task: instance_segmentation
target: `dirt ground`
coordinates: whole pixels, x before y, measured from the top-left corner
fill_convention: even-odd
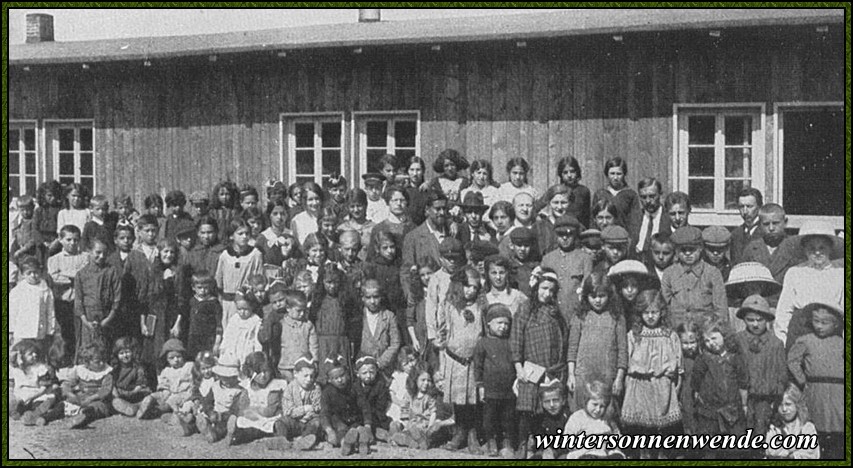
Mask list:
[[[47,459],[277,459],[342,459],[339,449],[317,449],[305,452],[290,451],[286,452],[267,450],[262,440],[231,447],[222,442],[210,444],[199,433],[189,437],[180,437],[168,426],[158,420],[141,421],[121,416],[113,416],[103,420],[96,421],[85,429],[70,429],[68,419],[53,422],[46,427],[28,427],[17,421],[9,421],[9,458],[16,460]],[[355,454],[345,459],[395,460],[400,459],[477,459],[465,451],[455,452],[437,449],[427,451],[395,447],[382,443],[373,446],[371,454],[366,456]]]

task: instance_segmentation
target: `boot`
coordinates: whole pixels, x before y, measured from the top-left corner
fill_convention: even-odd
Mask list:
[[[476,429],[472,428],[468,430],[468,450],[470,454],[477,455],[482,455],[483,453],[479,443],[478,435]]]
[[[210,444],[215,442],[215,436],[214,432],[211,427],[211,424],[207,416],[203,413],[199,413],[196,419],[196,425],[198,430]]]
[[[192,435],[194,432],[194,418],[192,413],[178,413],[175,418],[177,420],[182,436],[185,437]]]
[[[453,435],[450,441],[446,443],[443,447],[445,450],[454,451],[458,451],[464,441],[467,433],[458,426],[454,426]]]
[[[371,429],[366,426],[360,426],[358,430],[359,432],[359,447],[358,445],[359,454],[363,456],[370,454],[370,445],[374,440],[373,435]]]
[[[521,460],[526,460],[527,458],[527,446],[526,442],[519,443],[519,447],[516,453],[516,459]]]
[[[404,432],[396,432],[391,438],[391,444],[396,446],[403,447],[417,447],[417,442],[408,434]]]
[[[145,419],[149,417],[156,403],[156,401],[151,395],[147,395],[141,402],[137,411],[136,416],[139,420]]]
[[[19,418],[25,426],[32,426],[36,425],[36,421],[38,417],[35,412],[31,411],[27,411]]]
[[[497,443],[495,438],[490,438],[487,443],[486,455],[489,457],[497,457],[499,454],[497,446]]]
[[[237,427],[237,416],[232,414],[229,417],[227,421],[227,430],[225,439],[228,446],[237,445],[239,436],[239,431]]]
[[[89,408],[82,408],[78,414],[74,416],[71,420],[71,429],[83,428],[93,419]]]
[[[348,430],[340,444],[341,448],[341,456],[348,456],[352,453],[354,445],[358,442],[359,436],[357,429],[353,427]]]
[[[500,456],[504,459],[513,459],[515,454],[512,445],[511,441],[505,437],[502,441],[502,447],[500,451]]]
[[[293,448],[297,450],[304,451],[309,451],[315,446],[316,442],[316,435],[312,434],[302,436],[298,437],[293,441]]]

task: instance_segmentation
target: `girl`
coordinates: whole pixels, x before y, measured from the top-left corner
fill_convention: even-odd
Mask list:
[[[447,337],[445,342],[438,345],[444,349],[445,357],[443,363],[444,401],[448,404],[453,404],[456,423],[453,438],[445,448],[458,451],[467,433],[469,453],[482,454],[478,440],[478,429],[480,418],[477,406],[478,394],[472,362],[474,347],[483,333],[484,313],[487,305],[479,293],[481,288],[480,275],[474,268],[469,266],[455,274],[440,312],[447,329]]]
[[[621,423],[631,428],[635,434],[651,434],[656,433],[664,435],[682,433],[681,416],[677,395],[678,380],[682,372],[681,344],[677,334],[666,325],[666,305],[660,292],[655,290],[645,290],[637,296],[637,311],[642,321],[638,328],[630,331],[628,337],[628,366],[625,387],[625,396],[621,414]],[[648,450],[642,450],[641,459],[652,458]],[[658,458],[664,455],[663,451],[658,453]]]
[[[321,210],[324,200],[324,192],[318,184],[309,181],[303,184],[301,194],[301,200],[304,211],[292,217],[290,229],[294,232],[300,244],[303,244],[307,236],[312,233],[317,232],[319,224],[318,222]],[[364,206],[366,207],[366,193]]]
[[[144,210],[143,214],[149,214],[157,220],[159,228],[157,236],[158,239],[162,239],[165,234],[166,220],[163,213],[164,207],[164,201],[162,197],[155,193],[156,194],[151,194],[146,197],[143,202]]]
[[[236,184],[227,180],[217,184],[213,189],[211,197],[210,214],[217,221],[218,227],[218,239],[227,239],[227,230],[237,210],[237,201],[239,194]]]
[[[778,410],[765,438],[766,442],[778,437],[818,435],[814,425],[809,419],[809,414],[805,396],[796,385],[790,385],[783,394],[778,405]],[[820,449],[819,445],[812,448],[785,448],[781,447],[775,448],[769,446],[766,450],[766,454],[769,459],[820,459]]]
[[[528,298],[517,289],[510,286],[509,281],[509,276],[512,269],[510,261],[506,257],[499,255],[491,255],[485,261],[485,267],[486,275],[484,288],[485,292],[485,300],[488,305],[499,303],[508,307],[514,317],[519,311],[528,306],[529,302]]]
[[[342,357],[327,360],[328,366],[327,374],[329,383],[322,389],[320,419],[321,425],[326,435],[327,442],[334,447],[341,447],[341,452],[344,457],[351,454],[353,446],[359,443],[359,439],[363,439],[364,453],[369,452],[368,441],[372,439],[371,430],[363,425],[363,414],[358,404],[356,395],[350,383],[350,373]]]
[[[188,312],[188,320],[187,347],[190,357],[203,351],[218,350],[221,342],[223,332],[222,321],[222,307],[215,295],[216,285],[212,276],[206,272],[198,272],[192,275],[192,286],[193,296],[189,299]]]
[[[567,327],[556,304],[556,300],[559,284],[556,273],[552,269],[543,268],[538,275],[531,277],[534,295],[529,308],[524,308],[515,315],[511,332],[510,346],[517,377],[518,396],[516,407],[519,412],[519,421],[518,438],[519,449],[517,454],[519,459],[527,459],[527,440],[531,432],[534,411],[541,411],[541,404],[538,400],[538,387],[540,382],[546,379],[566,381],[566,371]]]
[[[56,218],[57,228],[57,235],[60,234],[59,230],[66,225],[74,225],[78,227],[82,233],[86,224],[91,218],[90,210],[88,209],[90,196],[86,187],[78,183],[73,183],[66,188],[65,193],[65,197],[66,201],[65,208],[59,211]]]
[[[355,231],[359,234],[362,246],[366,246],[369,242],[372,231],[376,225],[366,217],[367,195],[365,191],[361,189],[355,188],[348,193],[347,200],[347,205],[349,214],[345,221],[338,226],[339,233],[344,231],[351,230]],[[362,249],[358,255],[362,261],[366,259],[366,250]]]
[[[392,232],[388,231],[381,231],[375,237],[377,244],[377,253],[372,260],[368,261],[363,264],[364,279],[376,279],[384,288],[384,303],[387,309],[395,314],[400,330],[405,329],[405,312],[406,302],[400,282],[401,243],[402,239]]]
[[[165,413],[188,414],[192,407],[191,399],[193,395],[194,381],[194,363],[186,361],[186,350],[180,340],[172,338],[164,343],[159,356],[160,365],[162,369],[158,375],[155,392],[147,396],[140,402],[136,416],[139,420]],[[169,424],[173,421],[171,417],[166,417],[163,421]]]
[[[489,211],[489,218],[496,232],[496,239],[499,243],[504,237],[508,235],[515,222],[515,211],[512,204],[503,200],[499,200],[493,204]]]
[[[319,222],[319,232],[326,240],[330,250],[335,251],[338,246],[338,234],[337,227],[340,223],[338,209],[330,206],[325,206],[322,210],[321,216]]]
[[[681,344],[682,356],[682,375],[679,380],[678,390],[680,406],[682,411],[683,427],[686,434],[696,434],[694,394],[691,385],[695,361],[701,351],[699,344],[699,340],[701,335],[701,329],[698,323],[692,321],[688,321],[678,325],[676,329]]]
[[[15,386],[10,398],[10,417],[14,420],[21,420],[26,425],[30,426],[34,425],[43,426],[49,422],[63,417],[63,406],[58,394],[58,382],[52,368],[45,361],[44,356],[38,343],[32,340],[27,339],[17,342],[12,350],[10,374]]]
[[[500,186],[498,197],[501,200],[511,203],[517,194],[522,193],[527,193],[532,196],[534,200],[538,198],[538,191],[528,183],[528,177],[530,170],[529,164],[524,158],[516,157],[509,160],[506,165],[506,170],[509,180]]]
[[[413,292],[414,300],[415,305],[407,305],[406,316],[406,328],[414,350],[416,351],[421,359],[429,359],[429,356],[425,354],[425,347],[427,343],[427,335],[425,319],[425,292],[433,273],[437,271],[438,267],[434,260],[429,259],[420,266],[412,267],[417,269],[417,275],[411,275],[414,283],[411,288]],[[438,364],[436,355],[436,359],[429,362],[432,364]]]
[[[112,407],[115,411],[126,416],[135,417],[138,411],[140,402],[151,393],[147,376],[144,368],[139,361],[139,344],[137,340],[131,337],[122,337],[115,341],[113,348],[113,375],[114,383]]]
[[[243,289],[236,294],[235,303],[236,312],[225,325],[219,351],[220,360],[224,359],[228,362],[234,361],[241,367],[249,355],[258,351],[262,351],[262,346],[258,338],[258,334],[262,321],[258,314],[259,304],[249,296],[249,290]]]
[[[245,183],[239,190],[239,204],[238,209],[240,214],[248,210],[258,207],[259,201],[259,195],[256,188]]]
[[[626,321],[626,329],[638,331],[643,325],[636,307],[636,300],[641,292],[652,289],[659,289],[659,285],[655,278],[649,273],[645,265],[635,260],[622,260],[608,270],[608,274],[617,289],[621,307]]]
[[[599,231],[603,231],[607,227],[611,225],[616,224],[619,214],[616,207],[611,200],[601,199],[592,205],[592,219],[593,227]]]
[[[566,157],[559,160],[557,166],[557,177],[560,182],[559,184],[569,189],[569,202],[566,212],[575,216],[582,225],[586,227],[590,227],[590,192],[587,187],[579,183],[581,179],[581,169],[577,160],[573,157]],[[547,200],[543,197],[534,205],[534,210],[537,211],[546,206]]]
[[[611,386],[611,394],[621,395],[627,362],[628,347],[626,338],[627,334],[624,316],[617,309],[613,299],[615,295],[610,279],[601,272],[593,271],[584,281],[581,292],[582,302],[580,309],[571,321],[568,351],[568,387],[570,392],[575,392],[575,400],[576,408],[581,408],[587,400],[586,384],[595,375]]]
[[[802,312],[811,317],[811,332],[798,338],[791,348],[788,355],[788,368],[797,386],[804,389],[805,398],[817,432],[820,445],[823,449],[822,459],[838,459],[844,457],[845,438],[844,427],[844,341],[842,334],[844,319],[843,311],[833,306],[817,303],[805,306]]]
[[[401,187],[396,185],[392,185],[384,192],[384,197],[389,206],[390,215],[387,219],[376,225],[372,231],[369,243],[366,250],[366,260],[370,261],[375,257],[378,246],[377,236],[379,232],[386,231],[394,233],[400,241],[400,245],[407,234],[416,227],[409,219],[408,209],[409,201],[409,194]]]
[[[319,349],[317,360],[324,363],[327,358],[332,358],[339,355],[343,356],[348,362],[351,354],[351,344],[346,332],[348,323],[348,314],[342,306],[339,296],[343,279],[343,274],[334,264],[326,264],[323,269],[322,282],[323,298],[318,307],[315,322]]]
[[[607,178],[608,186],[596,192],[592,201],[594,207],[602,200],[612,201],[617,213],[615,222],[627,229],[629,233],[638,232],[642,213],[638,194],[627,185],[626,178],[628,174],[627,162],[620,157],[615,157],[608,160],[604,167],[604,174]]]
[[[469,165],[468,161],[455,150],[451,149],[446,149],[439,154],[433,165],[433,170],[439,175],[432,180],[427,187],[428,189],[445,194],[449,202],[455,203],[461,200],[460,195],[461,191],[469,185],[468,179],[460,175],[459,171],[467,169]]]
[[[47,253],[52,254],[58,252],[60,248],[58,241],[58,235],[61,228],[65,225],[58,225],[58,215],[63,207],[62,187],[57,181],[53,180],[41,184],[38,189],[37,198],[38,205],[34,211],[33,220],[33,224],[41,235],[45,246],[52,249]]]
[[[460,192],[460,200],[464,200],[465,196],[469,192],[478,192],[482,193],[485,206],[490,207],[499,200],[499,186],[493,179],[493,169],[491,163],[486,160],[476,160],[470,164],[469,173],[471,177],[471,185]]]
[[[241,287],[248,284],[248,277],[254,274],[263,274],[263,262],[261,252],[248,245],[250,234],[250,228],[244,220],[238,218],[231,221],[226,232],[226,238],[230,240],[230,244],[220,256],[216,271],[216,280],[223,312],[223,328],[236,311],[235,294]]]
[[[322,268],[327,262],[328,248],[324,237],[317,233],[312,233],[306,237],[303,246],[305,258],[293,258],[286,260],[283,266],[282,280],[288,285],[292,285],[298,273],[304,270],[308,270],[311,274],[311,278],[315,285],[322,283],[321,273]]]
[[[249,244],[250,246],[255,247],[257,243],[258,239],[266,228],[265,215],[255,206],[242,211],[241,216],[251,228]]]
[[[424,182],[424,176],[426,168],[426,164],[424,160],[417,156],[411,156],[406,163],[405,167],[408,178],[408,182],[405,188],[409,201],[408,212],[409,218],[416,227],[424,222],[425,218],[425,209],[427,201],[426,192],[422,191],[421,188]]]
[[[263,352],[255,352],[247,356],[242,366],[242,373],[246,379],[240,384],[246,391],[242,400],[238,405],[239,409],[236,415],[232,415],[234,423],[229,422],[229,427],[236,426],[232,433],[230,438],[226,439],[228,445],[243,443],[263,437],[273,436],[275,423],[280,419],[282,407],[282,394],[287,384],[286,380],[274,378],[275,372],[271,362]]]
[[[158,242],[159,255],[151,267],[151,298],[148,318],[143,316],[140,324],[143,338],[143,362],[154,362],[159,351],[169,338],[180,338],[187,321],[185,314],[185,304],[187,303],[186,268],[179,263],[177,242],[170,239],[164,239]]]
[[[452,424],[452,420],[439,420],[437,409],[438,399],[429,365],[424,362],[419,362],[410,369],[407,376],[406,385],[409,402],[409,421],[404,431],[395,433],[392,437],[391,441],[393,445],[405,446],[422,450],[428,450],[434,443],[441,429]]]
[[[288,195],[286,199],[286,205],[288,209],[288,219],[291,220],[299,213],[303,211],[302,195],[303,191],[302,185],[298,183],[294,183],[289,186],[287,191]]]
[[[104,360],[105,348],[99,343],[95,342],[89,345],[80,352],[79,357],[82,364],[75,365],[69,373],[67,379],[62,384],[62,393],[65,400],[65,413],[75,413],[71,420],[70,428],[81,428],[96,420],[105,418],[110,415],[109,401],[113,388],[112,368]]]
[[[593,380],[584,385],[586,398],[582,407],[570,416],[563,431],[563,435],[577,435],[583,433],[587,435],[620,435],[619,429],[612,420],[608,411],[612,400],[611,385],[598,380]],[[599,447],[589,449],[583,448],[569,452],[566,459],[625,459],[624,453],[617,449],[607,449]]]
[[[396,362],[396,368],[392,374],[389,389],[391,402],[386,413],[391,420],[390,427],[391,434],[399,433],[409,420],[409,413],[411,398],[407,389],[407,383],[409,372],[414,368],[418,361],[417,356],[413,349],[408,346],[402,346],[398,352]]]

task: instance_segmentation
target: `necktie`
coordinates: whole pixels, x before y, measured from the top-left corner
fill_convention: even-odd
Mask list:
[[[642,251],[646,251],[650,247],[650,243],[653,232],[654,225],[653,224],[654,219],[651,214],[646,214],[647,220],[648,220],[646,234],[642,244]]]

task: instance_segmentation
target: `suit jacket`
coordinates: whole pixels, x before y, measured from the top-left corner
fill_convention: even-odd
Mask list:
[[[761,263],[769,269],[774,279],[782,285],[785,275],[790,268],[807,260],[800,246],[800,240],[798,236],[790,236],[785,238],[771,255],[765,242],[763,237],[758,237],[750,242],[744,250],[741,261],[753,261]]]
[[[356,321],[350,329],[360,333],[351,337],[358,352],[354,355],[359,356],[369,355],[375,357],[381,369],[391,369],[395,363],[396,354],[400,346],[400,335],[395,315],[387,309],[379,312],[375,333],[371,333],[365,317],[365,311],[358,315]]]
[[[433,259],[435,265],[440,266],[439,241],[430,231],[426,221],[407,234],[403,241],[402,258],[402,262],[400,273],[401,285],[409,305],[415,305],[415,301],[413,297],[411,288],[413,278],[418,275],[412,273],[412,267],[423,265],[427,258]],[[459,239],[459,231],[455,238]]]
[[[640,231],[642,227],[643,220],[646,215],[646,210],[641,210],[637,223],[635,232],[631,232],[631,244],[634,248],[630,254],[636,254],[636,246],[641,242],[640,235]],[[662,233],[671,234],[672,232],[671,222],[668,214],[661,208],[661,217],[657,232],[653,230],[652,235]],[[645,245],[641,254],[650,251],[650,245]]]
[[[762,233],[760,225],[756,227],[752,234],[748,234],[745,224],[741,224],[731,231],[730,250],[732,265],[735,265],[744,261],[743,258],[744,252],[749,243],[754,240],[762,237]]]

